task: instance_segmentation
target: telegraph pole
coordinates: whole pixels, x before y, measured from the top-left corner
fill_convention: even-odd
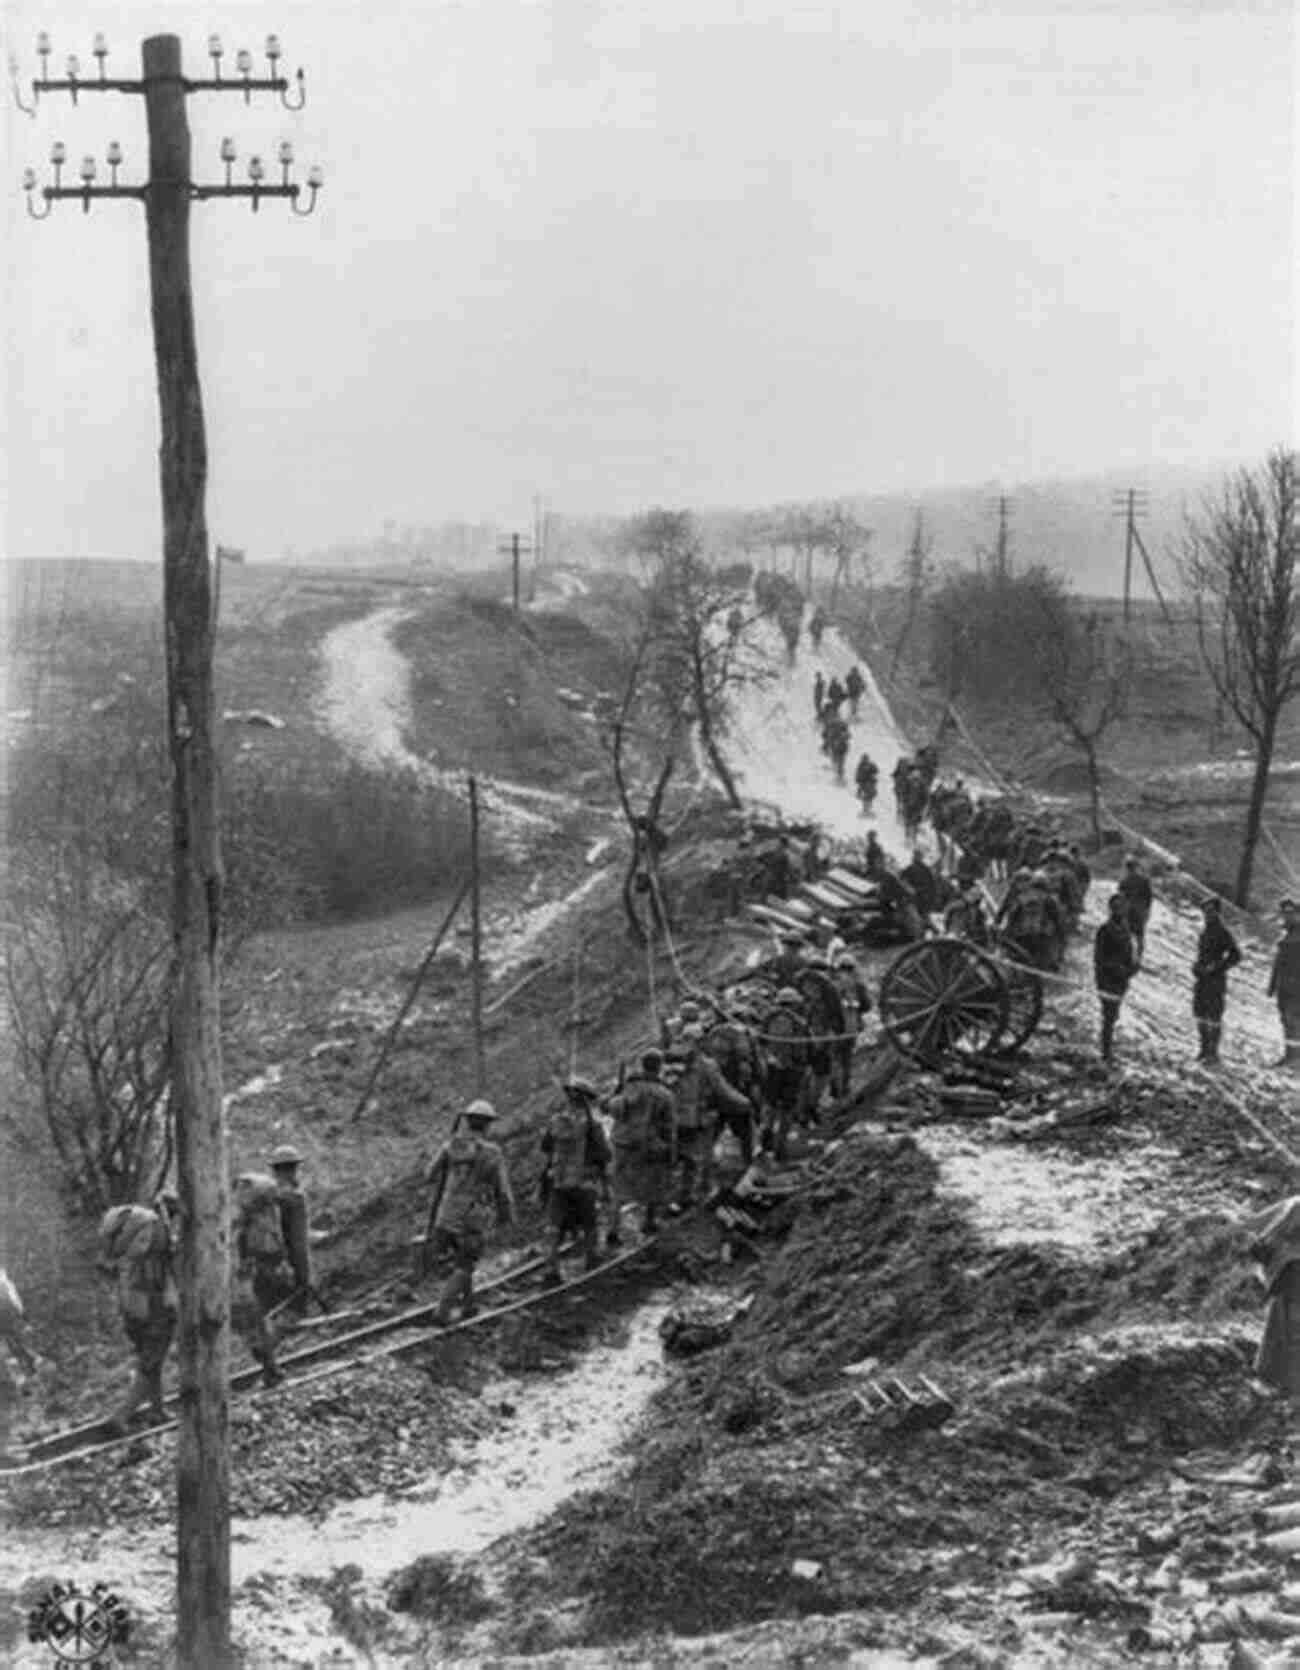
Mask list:
[[[468,782],[471,840],[471,944],[472,966],[472,1019],[475,1049],[476,1087],[480,1096],[486,1092],[486,1069],[482,1014],[482,961],[480,873],[480,822],[477,783],[475,775],[471,772]]]
[[[262,197],[285,197],[300,214],[311,213],[321,181],[318,169],[309,174],[310,207],[298,209],[299,186],[289,184],[293,148],[280,146],[281,185],[265,186],[262,160],[250,158],[248,188],[230,183],[233,141],[223,141],[224,187],[193,183],[186,97],[195,90],[276,91],[289,109],[301,108],[301,71],[296,105],[285,98],[289,83],[278,74],[279,41],[267,38],[270,77],[253,78],[251,53],[237,54],[238,80],[222,80],[220,40],[208,40],[215,77],[193,82],[183,76],[180,39],[155,35],[142,44],[142,80],[108,78],[104,36],[94,37],[98,76],[82,79],[76,55],[68,56],[66,80],[49,79],[49,36],[36,40],[43,75],[32,83],[32,116],[42,92],[118,92],[144,96],[149,142],[149,178],[142,187],[117,184],[123,151],[115,141],[108,149],[111,184],[96,186],[96,160],[87,156],[79,167],[80,187],[62,186],[66,149],[57,143],[51,152],[56,184],[43,188],[44,211],[34,209],[35,174],[27,169],[23,181],[29,215],[44,220],[57,201],[125,198],[145,203],[152,323],[160,411],[167,722],[172,775],[172,902],[171,1109],[175,1124],[179,1199],[179,1436],[177,1462],[177,1653],[180,1664],[223,1670],[232,1662],[230,1625],[228,1378],[229,1268],[227,1162],[220,1051],[219,962],[223,879],[219,837],[213,679],[215,612],[205,513],[207,450],[197,355],[189,250],[190,203],[216,196],[249,197],[255,211]]]
[[[512,599],[514,612],[518,614],[520,610],[520,567],[521,555],[529,552],[532,548],[529,542],[523,540],[517,531],[510,536],[509,542],[498,543],[498,554],[509,554],[512,560]]]
[[[998,503],[999,526],[995,556],[995,571],[1000,578],[1005,579],[1009,573],[1009,520],[1010,500],[1006,494],[999,496]]]
[[[1125,555],[1123,605],[1123,619],[1126,626],[1131,622],[1132,613],[1133,554],[1135,550],[1141,557],[1149,581],[1167,624],[1172,624],[1172,618],[1155,573],[1154,565],[1143,540],[1138,524],[1148,513],[1148,500],[1145,490],[1131,488],[1112,497],[1113,511],[1125,519]]]

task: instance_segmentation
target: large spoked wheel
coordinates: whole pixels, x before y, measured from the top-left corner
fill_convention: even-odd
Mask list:
[[[997,964],[1008,988],[1008,1016],[1004,1032],[997,1044],[998,1054],[1012,1054],[1021,1049],[1035,1031],[1041,1018],[1044,1004],[1044,985],[1040,975],[1031,965],[1029,957],[1015,941],[1004,941],[1000,949],[1005,961]]]
[[[880,1007],[883,1026],[897,1050],[931,1065],[953,1055],[988,1055],[997,1044],[1008,1021],[1009,1003],[1007,985],[997,965],[988,956],[964,940],[946,937],[922,941],[906,949],[889,968],[881,986]]]

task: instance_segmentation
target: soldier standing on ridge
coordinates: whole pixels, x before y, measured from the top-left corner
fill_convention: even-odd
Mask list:
[[[1284,1052],[1276,1066],[1290,1066],[1300,1062],[1300,907],[1289,898],[1280,903],[1284,932],[1276,950],[1268,987],[1268,995],[1276,999],[1284,1040]]]
[[[1097,929],[1094,941],[1094,978],[1102,1010],[1100,1052],[1103,1060],[1109,1062],[1112,1058],[1114,1031],[1123,997],[1137,965],[1133,939],[1129,927],[1129,915],[1125,900],[1118,893],[1110,898],[1108,918]]]
[[[1150,880],[1140,869],[1137,855],[1130,854],[1125,860],[1125,870],[1117,884],[1117,891],[1124,901],[1135,950],[1135,973],[1141,966],[1144,950],[1145,933],[1153,902],[1153,892]]]
[[[466,1318],[476,1313],[473,1285],[475,1267],[485,1251],[491,1226],[505,1227],[514,1223],[515,1209],[502,1150],[486,1133],[498,1116],[492,1104],[481,1097],[470,1102],[454,1126],[452,1134],[430,1166],[427,1180],[433,1187],[425,1249],[425,1264],[444,1254],[450,1254],[454,1269],[439,1298],[435,1320],[446,1325],[456,1304],[461,1304]],[[467,1133],[458,1129],[462,1118],[471,1127]]]
[[[1220,1038],[1226,997],[1227,972],[1241,962],[1241,952],[1237,942],[1222,920],[1221,902],[1212,896],[1202,904],[1204,924],[1199,938],[1193,972],[1193,1013],[1198,1025],[1200,1040],[1199,1061],[1209,1064],[1218,1063]]]

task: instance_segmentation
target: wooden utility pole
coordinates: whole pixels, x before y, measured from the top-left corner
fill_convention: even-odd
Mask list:
[[[1123,605],[1123,620],[1126,625],[1130,624],[1132,613],[1133,556],[1135,549],[1142,559],[1147,576],[1167,624],[1174,624],[1156,576],[1154,566],[1141,535],[1138,522],[1148,512],[1145,492],[1131,488],[1114,497],[1113,504],[1116,512],[1123,516],[1125,524],[1125,555]]]
[[[173,963],[170,1026],[170,1110],[175,1126],[179,1204],[179,1389],[177,1473],[177,1662],[205,1670],[224,1670],[231,1664],[228,1394],[229,1255],[227,1157],[222,1092],[219,989],[222,889],[213,688],[215,604],[205,513],[207,452],[198,365],[189,250],[190,202],[218,196],[289,198],[296,211],[299,186],[289,184],[292,146],[280,146],[282,183],[266,187],[261,159],[250,159],[250,186],[234,186],[230,181],[231,141],[222,145],[226,184],[202,187],[193,183],[186,97],[194,90],[286,92],[289,84],[278,73],[279,41],[272,35],[265,45],[272,76],[253,78],[250,54],[240,53],[240,80],[220,78],[221,43],[210,38],[214,77],[199,81],[184,78],[179,38],[160,34],[142,42],[142,80],[123,80],[106,75],[107,43],[95,37],[99,76],[80,81],[75,56],[69,58],[67,80],[48,78],[49,39],[43,32],[36,42],[44,73],[33,85],[33,114],[42,92],[117,92],[144,96],[149,144],[149,178],[143,186],[118,185],[121,146],[109,146],[110,186],[95,185],[96,162],[85,158],[79,187],[63,186],[64,145],[54,146],[55,186],[43,188],[44,213],[35,211],[36,180],[30,168],[23,177],[29,215],[42,220],[62,200],[132,199],[145,203],[153,335],[160,411],[167,730],[171,769]],[[313,207],[321,176],[314,170],[308,183]]]
[[[523,540],[517,532],[511,535],[509,541],[498,544],[498,553],[510,555],[512,562],[512,597],[514,613],[518,613],[520,609],[520,567],[521,555],[529,552],[532,548],[529,542]]]
[[[172,1012],[172,1097],[180,1206],[179,1286],[178,1593],[178,1659],[185,1664],[221,1667],[230,1662],[229,1446],[228,1439],[229,1274],[227,1158],[222,1102],[219,991],[220,914],[222,881],[216,790],[210,573],[205,510],[207,455],[197,358],[189,250],[191,147],[178,37],[157,35],[142,44],[150,157],[150,189],[146,201],[152,320],[161,420],[160,470],[163,514],[164,601],[168,719],[172,774],[174,980]]]
[[[486,1068],[482,1010],[482,963],[480,895],[479,803],[476,777],[472,773],[469,778],[470,827],[471,833],[471,940],[472,962],[472,1015],[475,1050],[476,1088],[481,1096],[486,1090]]]

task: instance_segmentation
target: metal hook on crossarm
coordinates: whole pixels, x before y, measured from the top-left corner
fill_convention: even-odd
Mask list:
[[[296,102],[292,102],[287,95],[287,89],[281,90],[280,94],[281,102],[286,109],[292,111],[300,111],[305,105],[305,77],[303,69],[299,67],[295,77],[298,95]]]
[[[36,102],[39,96],[37,84],[33,83],[33,102],[30,106],[24,103],[20,89],[19,64],[16,55],[10,54],[8,60],[8,72],[13,100],[19,110],[33,118],[37,115]]]

